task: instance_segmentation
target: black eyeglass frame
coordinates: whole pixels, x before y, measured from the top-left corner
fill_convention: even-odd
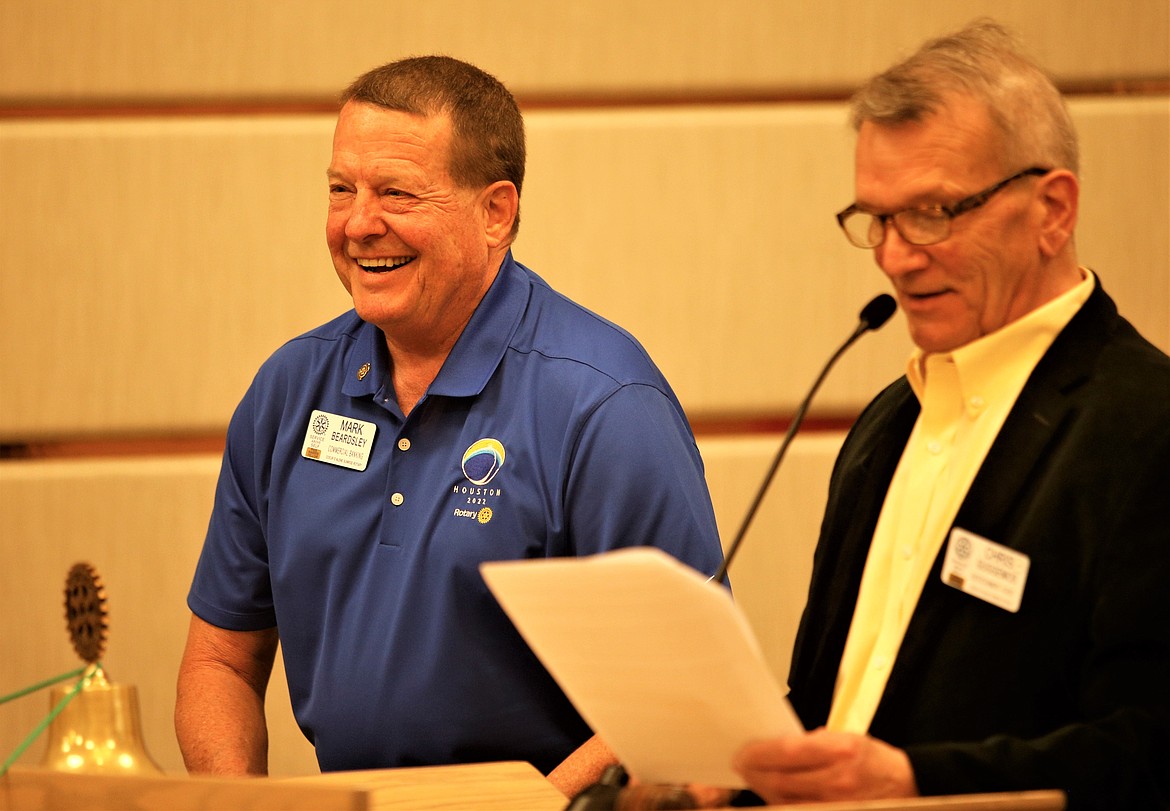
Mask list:
[[[835,215],[836,219],[850,244],[863,249],[871,249],[879,246],[884,242],[887,231],[887,223],[892,222],[903,240],[912,245],[923,246],[937,244],[948,238],[951,232],[951,221],[959,215],[983,206],[999,191],[1014,181],[1023,177],[1033,175],[1041,176],[1050,173],[1051,169],[1040,167],[1029,167],[981,191],[964,198],[949,206],[941,205],[906,209],[886,214],[877,214],[863,210],[854,203]],[[907,237],[898,224],[898,216],[908,213],[922,213],[931,212],[944,215],[947,228],[941,237],[926,242],[913,240]],[[862,245],[855,240],[845,224],[850,217],[857,213],[866,214],[876,219],[881,226],[881,239],[872,244]]]

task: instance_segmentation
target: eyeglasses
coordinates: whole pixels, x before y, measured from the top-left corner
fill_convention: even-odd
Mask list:
[[[983,206],[997,192],[1019,178],[1031,175],[1043,175],[1052,170],[1031,166],[977,193],[963,199],[950,206],[935,206],[907,209],[888,214],[877,214],[866,211],[853,204],[836,215],[837,222],[852,245],[865,249],[876,248],[885,241],[887,222],[891,222],[903,240],[912,245],[921,246],[933,245],[949,238],[951,231],[951,222],[956,216]]]

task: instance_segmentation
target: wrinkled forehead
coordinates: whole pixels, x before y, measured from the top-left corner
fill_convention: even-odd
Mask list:
[[[365,103],[349,102],[340,111],[334,132],[331,169],[339,169],[346,164],[370,164],[405,161],[432,168],[445,168],[449,165],[452,135],[450,120],[445,115],[427,116],[384,108]]]
[[[450,141],[452,133],[452,124],[449,115],[442,111],[432,114],[417,113],[388,108],[365,102],[351,101],[345,104],[339,112],[334,131],[334,142],[343,139],[369,141],[374,142],[381,138],[404,137],[414,138],[421,142],[434,143]]]
[[[998,140],[990,117],[985,108],[972,102],[945,106],[919,120],[896,123],[865,121],[859,126],[855,154],[855,202],[872,209],[939,203],[996,180],[1001,170],[996,147]]]

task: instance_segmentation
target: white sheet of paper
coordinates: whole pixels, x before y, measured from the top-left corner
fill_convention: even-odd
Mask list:
[[[657,548],[635,547],[589,557],[484,563],[479,567],[488,585],[515,626],[590,726],[610,745],[630,774],[647,783],[685,784],[692,782],[736,788],[745,786],[730,764],[734,753],[749,740],[804,732],[800,723],[766,664],[748,624],[727,591]]]

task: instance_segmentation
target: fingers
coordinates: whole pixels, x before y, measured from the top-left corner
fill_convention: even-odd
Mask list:
[[[733,766],[736,770],[744,769],[768,771],[793,772],[823,768],[855,753],[857,746],[857,736],[844,735],[819,729],[805,735],[793,736],[750,742],[742,748],[734,759]]]
[[[754,791],[770,803],[813,800],[862,799],[915,796],[917,792],[909,762],[904,752],[875,739],[865,736],[817,730],[806,735],[753,742],[745,746],[736,756],[732,765]]]

